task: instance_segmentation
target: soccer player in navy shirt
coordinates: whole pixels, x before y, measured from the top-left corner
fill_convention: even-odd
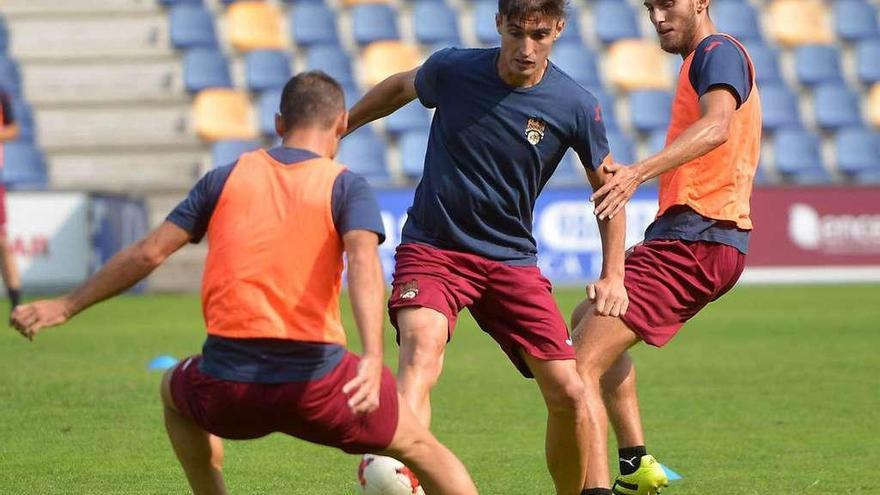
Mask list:
[[[12,311],[21,301],[21,284],[20,275],[9,243],[6,228],[6,201],[5,186],[0,182],[0,272],[7,290]],[[0,87],[0,148],[4,142],[15,140],[19,136],[20,131],[13,114],[11,96]],[[0,169],[4,163],[4,157],[0,156]]]
[[[458,313],[467,307],[482,329],[492,336],[524,377],[535,377],[548,409],[547,463],[558,493],[580,494],[586,466],[586,433],[591,426],[567,328],[551,294],[551,287],[536,265],[536,244],[531,232],[535,201],[569,147],[577,152],[595,189],[610,177],[601,165],[611,163],[601,111],[595,98],[549,60],[550,50],[565,26],[565,0],[500,0],[496,22],[501,38],[500,49],[444,49],[432,55],[422,67],[389,77],[366,94],[351,110],[350,130],[390,114],[416,97],[424,106],[435,109],[422,176],[398,248],[389,312],[400,342],[398,382],[403,397],[426,426],[431,420],[430,391],[440,376],[446,343],[451,339]],[[618,315],[627,310],[627,296],[623,286],[624,214],[599,222],[603,245],[602,278],[588,289],[600,313]]]

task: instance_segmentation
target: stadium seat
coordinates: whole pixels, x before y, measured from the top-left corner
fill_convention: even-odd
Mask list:
[[[386,163],[386,147],[384,141],[377,136],[370,126],[366,126],[357,130],[341,141],[337,160],[355,172],[374,182],[388,182],[389,175]]]
[[[814,105],[816,121],[819,127],[826,129],[835,129],[845,127],[861,125],[862,121],[858,95],[843,84],[837,83],[827,83],[814,88]]]
[[[256,140],[222,140],[214,143],[212,147],[212,167],[226,166],[237,161],[240,156],[244,153],[261,148],[259,144]]]
[[[856,48],[856,70],[859,80],[863,83],[868,85],[880,82],[880,38],[875,39],[866,40],[859,43]]]
[[[840,130],[835,137],[835,143],[838,169],[847,176],[857,180],[862,176],[876,176],[880,170],[880,134],[865,127],[853,127]]]
[[[875,127],[880,128],[880,83],[875,83],[870,91],[867,104],[868,108],[868,118],[870,123]]]
[[[656,129],[649,134],[647,145],[648,143],[648,150],[649,154],[653,155],[664,149],[666,144],[667,130],[663,129]]]
[[[636,161],[635,146],[631,137],[621,130],[617,130],[607,129],[607,138],[610,150],[614,160],[619,163],[630,164]]]
[[[420,178],[423,172],[425,158],[429,134],[427,130],[414,130],[402,134],[399,141],[399,145],[401,158],[401,167],[405,176],[412,179],[416,179]]]
[[[306,66],[308,70],[320,70],[328,74],[333,77],[344,86],[354,84],[354,78],[351,61],[347,53],[340,47],[336,45],[316,45],[308,49],[306,60]]]
[[[599,0],[594,6],[593,10],[595,31],[600,41],[607,44],[623,39],[632,38],[640,38],[641,35],[635,13],[629,3],[617,0]]]
[[[286,47],[281,25],[281,15],[277,6],[271,3],[259,1],[242,1],[233,3],[229,6],[226,16],[228,38],[233,47],[237,50],[244,52],[260,49],[282,49]]]
[[[351,8],[352,28],[352,34],[356,43],[360,45],[366,45],[374,42],[386,40],[400,40],[397,24],[397,12],[389,5],[372,3],[370,4],[357,5]]]
[[[864,0],[836,0],[833,5],[835,28],[838,37],[846,41],[855,41],[863,39],[876,38],[879,34],[877,17],[878,13],[874,6]]]
[[[279,111],[282,89],[266,90],[259,98],[257,108],[258,114],[259,130],[262,135],[268,137],[276,137],[275,124],[275,116]]]
[[[755,74],[758,84],[761,85],[769,83],[774,84],[783,82],[779,62],[779,50],[761,42],[757,41],[746,45],[747,50],[755,68]]]
[[[669,59],[656,42],[645,40],[621,40],[611,45],[607,53],[606,72],[612,85],[621,90],[627,91],[639,89],[671,89],[673,78],[670,70]]]
[[[320,2],[297,2],[289,12],[289,24],[291,31],[291,38],[300,46],[307,47],[320,44],[339,44],[335,11],[327,6]]]
[[[768,23],[768,31],[774,40],[781,44],[788,46],[795,46],[805,44],[824,44],[831,43],[834,38],[826,5],[820,0],[773,0],[766,12]]]
[[[588,87],[601,86],[600,76],[595,53],[590,49],[579,43],[556,44],[550,57],[550,60],[581,85]]]
[[[412,69],[418,66],[420,61],[420,53],[416,46],[396,41],[379,41],[369,45],[364,49],[361,59],[364,76],[363,80],[366,87],[372,87],[393,74]]]
[[[798,100],[794,93],[784,84],[768,84],[759,87],[759,91],[761,100],[763,123],[763,127],[767,129],[774,130],[788,127],[801,126],[801,119]]]
[[[441,1],[431,0],[420,0],[414,5],[412,16],[416,41],[420,43],[430,45],[436,45],[457,46],[461,44],[461,40],[458,25],[458,17],[457,12]]]
[[[22,97],[17,97],[12,99],[12,111],[15,121],[19,128],[19,135],[17,139],[33,143],[35,138],[35,125],[31,106]]]
[[[608,94],[605,90],[600,87],[589,87],[588,89],[594,96],[600,105],[602,118],[606,129],[617,129],[618,127],[616,112],[616,101],[614,97]]]
[[[259,92],[283,87],[291,77],[290,58],[286,52],[274,50],[255,50],[247,53],[245,60],[245,73],[246,85],[250,90]]]
[[[751,40],[758,40],[762,39],[761,27],[760,19],[756,10],[749,3],[734,1],[722,1],[712,5],[712,16],[719,31],[733,36],[743,42]]]
[[[500,42],[500,36],[497,29],[495,21],[495,16],[498,10],[498,4],[496,0],[477,0],[474,5],[472,18],[474,23],[474,31],[478,42],[484,45],[488,45],[497,46]]]
[[[213,17],[211,13],[203,6],[198,4],[181,4],[173,7],[169,13],[170,36],[172,44],[175,48],[184,50],[196,47],[217,47],[217,41]]]
[[[820,143],[816,136],[803,129],[786,129],[777,132],[774,137],[774,150],[776,170],[788,181],[800,184],[812,184],[830,182],[830,177],[823,165],[820,150]]]
[[[428,111],[418,100],[414,100],[385,118],[385,129],[388,134],[395,136],[411,131],[422,130],[427,130],[430,125],[430,115]]]
[[[802,84],[809,85],[831,82],[838,82],[843,81],[839,50],[833,45],[805,45],[798,47],[795,51],[795,71],[798,79]]]
[[[16,140],[4,144],[3,149],[4,157],[3,182],[9,189],[45,189],[48,184],[48,179],[45,160],[38,147],[29,141]]]
[[[639,90],[631,92],[629,96],[630,114],[632,124],[635,129],[642,132],[648,132],[667,128],[669,123],[672,107],[672,93],[662,90]]]
[[[231,89],[219,88],[214,88],[201,91],[196,96],[194,102],[195,128],[197,134],[202,140],[213,141],[234,139],[245,140],[257,138],[257,132],[253,125],[249,99],[245,92]]]
[[[0,88],[13,95],[19,95],[21,92],[21,78],[18,65],[15,60],[4,55],[0,55]]]
[[[198,92],[207,88],[224,87],[231,87],[232,83],[228,63],[223,54],[216,49],[204,48],[196,48],[188,51],[184,57],[184,80],[187,91]]]

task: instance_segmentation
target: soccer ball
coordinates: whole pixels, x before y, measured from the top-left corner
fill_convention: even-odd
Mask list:
[[[370,495],[425,495],[423,490],[414,474],[403,464],[394,458],[368,454],[363,456],[358,469],[358,479],[363,494]]]

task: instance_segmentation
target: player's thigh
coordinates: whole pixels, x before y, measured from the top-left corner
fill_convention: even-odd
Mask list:
[[[400,346],[400,363],[439,366],[442,362],[445,346],[449,338],[448,321],[447,316],[440,312],[431,308],[421,307],[407,307],[400,310],[397,315],[398,327],[398,338]]]
[[[584,392],[582,378],[578,375],[574,359],[556,360],[543,360],[530,355],[522,350],[523,359],[531,371],[547,404],[551,406],[556,406],[571,409],[583,406]]]
[[[639,341],[639,337],[620,317],[604,316],[598,314],[591,303],[585,302],[583,310],[583,315],[572,329],[572,338],[575,348],[578,369],[583,377],[587,374],[594,379],[598,380],[617,360],[624,352]]]

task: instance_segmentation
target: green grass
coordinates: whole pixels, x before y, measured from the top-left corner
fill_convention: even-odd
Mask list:
[[[736,290],[697,316],[665,350],[640,346],[633,352],[639,369],[640,395],[649,447],[662,461],[686,477],[663,493],[672,494],[880,494],[880,433],[880,357],[880,286],[848,287],[744,287]],[[94,308],[63,328],[48,330],[30,344],[12,331],[0,332],[0,494],[165,494],[186,492],[185,481],[164,435],[157,392],[159,373],[145,371],[148,360],[165,352],[179,357],[198,352],[203,335],[198,299],[192,296],[124,297]],[[544,409],[534,383],[520,378],[499,349],[465,316],[447,353],[446,370],[434,394],[434,432],[465,461],[483,494],[545,494],[553,492],[543,461]],[[227,443],[225,472],[232,493],[354,494],[357,458],[278,435],[257,441]],[[558,291],[559,304],[565,314],[577,303],[580,291]],[[388,344],[389,361],[396,359],[396,350]]]

